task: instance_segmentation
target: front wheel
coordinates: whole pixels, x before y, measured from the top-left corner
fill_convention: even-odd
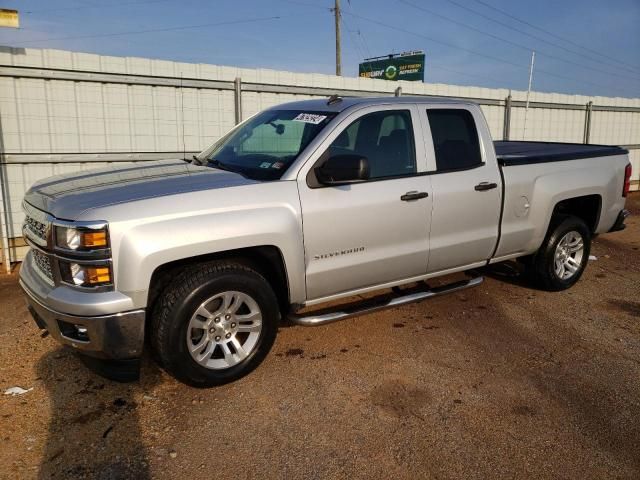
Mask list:
[[[535,283],[543,289],[551,291],[559,291],[569,288],[579,280],[588,262],[591,243],[591,233],[588,227],[582,219],[572,216],[556,218],[550,228],[541,247],[531,260],[529,266],[529,270]]]
[[[269,351],[275,339],[279,318],[278,302],[270,285],[259,273],[247,266],[239,263],[219,261],[191,267],[182,272],[162,295],[154,311],[152,319],[151,344],[162,365],[179,380],[197,387],[206,387],[224,384],[245,376],[258,366]]]

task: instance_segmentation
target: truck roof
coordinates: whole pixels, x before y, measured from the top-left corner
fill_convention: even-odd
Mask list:
[[[302,110],[315,111],[340,112],[352,106],[357,105],[370,106],[370,105],[418,103],[423,104],[461,104],[470,105],[475,103],[468,100],[442,97],[412,96],[402,96],[398,97],[392,96],[380,97],[339,97],[341,101],[336,101],[328,105],[329,98],[323,98],[285,103],[272,107],[275,110]]]

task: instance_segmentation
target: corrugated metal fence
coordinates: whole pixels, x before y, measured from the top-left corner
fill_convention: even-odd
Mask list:
[[[288,101],[337,94],[344,96],[392,95],[399,86],[403,95],[447,96],[474,100],[482,106],[494,138],[594,143],[624,145],[630,149],[634,170],[633,188],[637,189],[640,166],[640,99],[577,96],[532,92],[525,123],[525,92],[413,82],[399,82],[199,64],[190,64],[139,58],[112,57],[65,51],[0,47],[0,161],[2,262],[21,260],[25,250],[21,235],[21,201],[25,191],[36,180],[52,175],[94,168],[117,162],[136,162],[180,156],[202,150],[243,118],[267,107]]]

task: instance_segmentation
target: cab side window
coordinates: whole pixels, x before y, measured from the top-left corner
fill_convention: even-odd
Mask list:
[[[413,130],[410,110],[397,110],[395,111],[381,111],[362,116],[346,128],[334,141],[329,148],[328,155],[333,156],[347,154],[358,155],[368,158],[371,179],[409,175],[416,172],[415,147]]]
[[[472,114],[468,110],[460,109],[428,109],[427,113],[435,151],[437,171],[459,170],[473,168],[482,164],[482,159],[478,135]]]

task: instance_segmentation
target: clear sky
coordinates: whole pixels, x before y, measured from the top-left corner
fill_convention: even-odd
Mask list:
[[[425,82],[433,82],[526,90],[531,50],[536,50],[533,90],[592,95],[640,97],[640,0],[536,0],[528,2],[513,0],[343,0],[343,75],[356,76],[358,63],[362,58],[410,50],[424,50],[426,54]],[[122,56],[136,56],[195,62],[307,72],[334,73],[334,27],[331,0],[0,0],[0,7],[18,9],[21,14],[21,30],[0,28],[0,45],[55,48]]]

